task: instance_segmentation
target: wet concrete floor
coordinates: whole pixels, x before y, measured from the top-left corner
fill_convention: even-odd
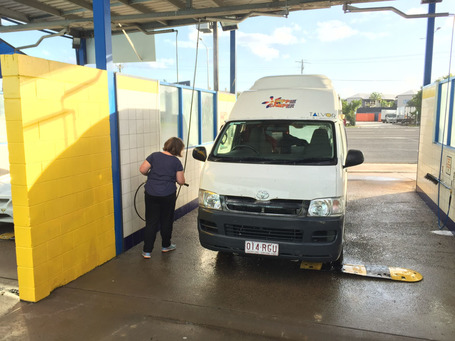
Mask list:
[[[0,318],[0,340],[233,340],[237,339],[248,340],[451,340],[455,338],[455,295],[453,288],[455,281],[455,237],[432,234],[437,228],[437,218],[415,192],[415,175],[389,172],[383,174],[370,173],[365,169],[350,174],[346,223],[345,264],[375,264],[406,267],[420,272],[424,278],[422,282],[410,283],[368,278],[326,271],[299,270],[299,263],[274,259],[224,255],[204,249],[199,245],[196,227],[197,210],[176,221],[174,239],[178,249],[166,255],[154,249],[151,260],[142,259],[139,245],[67,285],[52,292],[50,296],[37,303],[18,302]]]

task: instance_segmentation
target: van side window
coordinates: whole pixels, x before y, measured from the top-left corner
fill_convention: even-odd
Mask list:
[[[222,136],[219,143],[217,152],[220,154],[224,154],[228,153],[232,150],[234,137],[236,131],[238,127],[238,125],[229,125]]]

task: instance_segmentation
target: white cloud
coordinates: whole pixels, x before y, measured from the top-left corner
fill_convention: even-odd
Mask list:
[[[408,15],[422,14],[429,13],[424,9],[426,8],[420,7],[416,7],[418,8],[413,8],[409,9],[406,11],[404,12]]]
[[[325,42],[329,42],[344,39],[358,34],[359,32],[343,22],[338,20],[330,20],[332,21],[320,22],[317,23],[317,33],[319,40]]]
[[[389,32],[361,32],[360,35],[361,35],[371,40],[372,40],[385,37],[390,36]]]
[[[170,67],[175,65],[175,61],[172,59],[166,59],[164,58],[154,62],[150,62],[144,63],[148,66],[153,69],[166,69]]]
[[[389,36],[391,34],[388,32],[372,32],[355,29],[343,22],[338,20],[333,20],[329,21],[323,22],[318,22],[316,31],[318,37],[320,41],[325,42],[330,42],[344,39],[355,36],[361,36],[366,38],[372,40]]]
[[[249,49],[254,54],[268,61],[278,58],[280,55],[280,51],[274,46],[278,45],[282,45],[286,46],[302,42],[302,38],[298,39],[294,33],[302,30],[298,25],[292,25],[294,26],[279,27],[275,29],[271,35],[259,33],[246,33],[239,31],[238,34],[238,45]]]

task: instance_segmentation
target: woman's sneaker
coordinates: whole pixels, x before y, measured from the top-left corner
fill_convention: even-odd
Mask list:
[[[174,244],[172,244],[168,247],[162,247],[162,252],[164,253],[172,251],[176,249],[176,245]]]
[[[142,254],[143,258],[147,259],[151,258],[151,253],[149,252],[142,252]]]

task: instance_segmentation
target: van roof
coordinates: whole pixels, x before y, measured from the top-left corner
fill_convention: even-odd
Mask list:
[[[317,89],[333,89],[332,83],[330,79],[323,75],[287,75],[285,76],[273,76],[265,77],[258,79],[250,89],[254,91],[262,90],[275,89],[310,89],[308,88]]]
[[[331,82],[327,77],[320,75],[289,75],[287,76],[279,76],[265,77],[256,81],[250,90],[244,92],[240,95],[231,112],[228,120],[280,119],[328,120],[335,121],[340,119],[341,111],[340,99],[334,90]]]

